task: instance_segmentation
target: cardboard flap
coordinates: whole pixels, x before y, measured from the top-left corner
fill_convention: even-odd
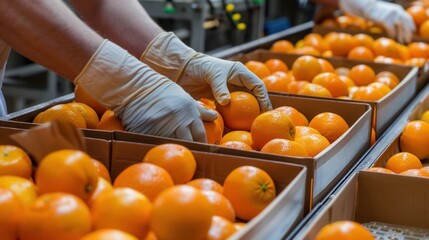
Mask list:
[[[53,121],[29,129],[28,131],[23,131],[12,135],[9,137],[19,144],[39,163],[44,156],[50,152],[62,149],[75,149],[85,151],[85,142],[82,131],[71,124],[67,122]]]

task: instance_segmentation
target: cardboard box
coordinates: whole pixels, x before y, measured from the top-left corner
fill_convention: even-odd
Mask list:
[[[246,227],[229,239],[280,239],[287,233],[303,218],[306,174],[307,174],[306,168],[302,166],[287,163],[262,160],[244,157],[219,154],[206,152],[204,148],[199,151],[195,149],[192,152],[197,162],[197,168],[194,178],[205,177],[211,178],[219,183],[223,184],[226,177],[233,169],[243,165],[250,165],[258,167],[266,171],[274,180],[276,187],[277,196],[273,202],[269,205],[257,216],[247,223]],[[112,159],[111,172],[113,180],[122,170],[133,164],[141,162],[145,154],[153,147],[157,145],[150,142],[137,143],[122,141],[112,141]]]
[[[383,71],[391,71],[400,79],[400,83],[387,95],[378,101],[361,101],[353,100],[337,99],[338,101],[355,102],[364,102],[371,105],[374,110],[373,112],[375,121],[373,125],[376,131],[376,135],[379,136],[384,132],[407,104],[414,97],[417,92],[417,75],[418,69],[415,67],[411,67],[395,65],[381,64],[370,62],[347,60],[340,58],[325,58],[332,63],[335,68],[340,67],[346,67],[350,68],[363,63],[371,67],[377,73]],[[300,55],[275,53],[260,49],[246,54],[240,54],[231,59],[240,61],[244,63],[250,60],[255,60],[264,62],[270,59],[275,58],[283,60],[288,66],[292,66],[293,63]],[[286,93],[286,95],[297,95],[295,94],[290,94]]]
[[[176,142],[184,145],[192,150],[204,151],[205,152],[226,154],[230,155],[272,160],[303,165],[307,167],[308,172],[307,176],[306,199],[305,213],[309,212],[312,206],[318,203],[326,194],[347,172],[369,148],[370,144],[371,118],[371,107],[363,103],[337,101],[330,99],[318,99],[299,96],[288,96],[272,94],[270,96],[273,108],[286,105],[291,106],[302,112],[306,117],[310,119],[319,113],[328,111],[336,113],[342,116],[351,127],[343,136],[314,158],[308,157],[289,157],[273,154],[268,154],[255,151],[247,151],[223,147],[216,145],[199,143],[151,136],[125,132],[115,132],[114,139],[119,141],[138,142],[149,142],[159,144],[166,141]]]

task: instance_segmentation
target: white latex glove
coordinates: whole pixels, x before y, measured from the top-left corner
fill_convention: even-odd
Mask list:
[[[206,135],[202,120],[214,120],[217,116],[217,112],[204,108],[199,104],[177,84],[158,73],[117,45],[106,39],[90,60],[74,82],[82,87],[108,109],[112,109],[121,120],[127,131],[197,141],[206,142]]]
[[[163,32],[154,39],[145,50],[140,59],[156,71],[166,76],[176,82],[181,86],[196,99],[212,97],[220,104],[224,105],[228,104],[230,100],[230,94],[228,87],[235,87],[244,88],[253,93],[258,100],[262,111],[270,110],[272,108],[265,85],[260,79],[245,67],[242,63],[215,58],[195,51],[187,46],[171,32]]]
[[[383,26],[386,30],[388,36],[397,39],[401,43],[407,43],[411,41],[416,28],[412,18],[400,5],[393,3],[386,2],[374,0],[340,0],[339,3],[340,8],[347,13],[358,16],[361,16]]]

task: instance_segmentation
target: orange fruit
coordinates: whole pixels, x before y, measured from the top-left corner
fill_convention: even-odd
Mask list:
[[[334,72],[335,70],[335,69],[331,63],[327,60],[322,58],[318,58],[318,61],[322,68],[322,72]]]
[[[294,140],[295,128],[293,121],[284,113],[279,111],[272,110],[263,113],[258,116],[253,122],[250,131],[254,145],[253,145],[257,151],[260,149],[269,141],[276,138],[281,138],[290,140]]]
[[[425,122],[429,123],[429,110],[425,110],[420,116],[419,120],[421,120]]]
[[[386,84],[390,89],[394,89],[399,83],[399,79],[396,75],[391,72],[387,71],[382,71],[377,74],[376,77],[375,81],[378,82],[380,82]]]
[[[356,45],[355,41],[352,35],[347,33],[337,33],[336,35],[332,35],[334,36],[328,41],[330,49],[332,52],[334,56],[340,56],[345,57],[351,49],[355,47]]]
[[[273,139],[268,142],[264,145],[260,151],[260,152],[267,153],[276,154],[293,157],[294,156],[308,157],[308,154],[306,149],[300,143],[290,140],[282,139],[276,138],[278,139]]]
[[[324,87],[331,93],[332,97],[347,96],[348,94],[348,87],[346,83],[342,81],[336,73],[330,72],[324,72],[326,73],[321,73],[317,75],[313,78],[312,83],[320,85]]]
[[[272,74],[273,73],[278,71],[287,72],[289,69],[287,65],[283,60],[279,59],[270,59],[266,61],[265,60],[265,64]]]
[[[376,63],[393,64],[397,64],[401,65],[406,63],[403,63],[400,59],[396,58],[387,57],[383,56],[379,55],[381,56],[376,56],[373,61]]]
[[[400,147],[401,151],[411,153],[418,157],[421,161],[426,158],[429,157],[429,138],[427,137],[429,133],[429,123],[419,120],[415,120],[407,123],[402,132],[400,136]]]
[[[201,190],[209,190],[217,192],[222,194],[223,192],[223,186],[219,183],[212,179],[208,178],[199,178],[192,180],[186,184]]]
[[[367,65],[363,64],[359,64],[351,68],[350,71],[349,76],[357,86],[364,86],[369,84],[375,81],[376,77],[375,73],[373,69]]]
[[[413,42],[407,45],[410,53],[410,58],[425,58],[425,59],[429,58],[429,45],[423,42]]]
[[[157,197],[153,203],[152,215],[150,221],[150,225],[152,230],[159,239],[205,239],[209,231],[214,211],[213,207],[202,192],[202,191],[186,185],[178,185],[164,191]]]
[[[425,166],[420,169],[420,170],[424,171],[428,173],[429,173],[429,166]]]
[[[136,237],[123,231],[122,231],[115,229],[99,229],[101,230],[96,230],[89,233],[83,236],[80,240],[105,240],[109,239],[128,240],[139,240]]]
[[[243,142],[250,146],[252,149],[253,147],[253,142],[251,134],[249,131],[236,130],[227,133],[223,136],[220,142],[220,144],[230,141],[238,141]]]
[[[1,211],[0,220],[0,236],[4,239],[10,240],[18,239],[18,233],[19,227],[21,223],[24,211],[24,206],[19,198],[10,190],[4,188],[0,188],[0,213]]]
[[[415,155],[408,152],[399,152],[390,157],[387,161],[385,167],[390,170],[396,173],[400,173],[406,170],[411,169],[418,169],[422,168],[422,164],[420,160]]]
[[[375,57],[374,54],[371,49],[368,48],[363,46],[358,46],[356,47],[355,47],[348,52],[347,57],[349,59],[360,60],[369,61],[373,61]]]
[[[269,50],[272,52],[284,53],[288,53],[292,51],[295,47],[294,46],[290,41],[286,40],[276,40],[272,45]]]
[[[27,207],[37,198],[38,194],[37,188],[33,182],[31,180],[24,178],[16,176],[12,176],[6,175],[8,176],[0,176],[0,188],[7,189],[11,191],[20,199],[22,204],[26,207]]]
[[[277,75],[272,74],[268,76],[262,79],[262,80],[266,87],[267,91],[272,92],[281,92],[285,93],[288,92],[288,88],[287,87],[290,81],[290,79],[288,78],[282,78]]]
[[[220,144],[218,145],[221,146],[231,148],[243,150],[255,150],[247,144],[243,142],[239,141],[227,141]]]
[[[78,85],[75,85],[74,93],[75,97],[74,100],[77,102],[85,103],[86,104],[96,111],[98,116],[101,117],[106,110],[106,108],[98,102],[98,101],[88,94],[86,90],[85,90],[77,84]]]
[[[344,119],[344,118],[339,115],[335,113],[329,112],[324,112],[318,114],[311,119],[309,126],[319,131],[321,135],[325,136],[328,140],[331,143],[340,137],[349,129],[349,125]]]
[[[74,108],[69,104],[57,104],[53,106],[38,114],[34,120],[33,119],[33,123],[42,124],[51,121],[59,121],[68,122],[70,123],[77,128],[87,128],[86,123],[84,118],[80,111]]]
[[[410,58],[410,59],[404,62],[404,65],[417,67],[422,68],[426,64],[427,60],[426,58]]]
[[[304,95],[320,97],[324,97],[331,98],[332,96],[332,95],[329,90],[325,87],[321,85],[313,83],[309,83],[304,85],[297,91],[297,94]]]
[[[295,48],[292,52],[292,53],[300,55],[305,55],[320,56],[321,54],[315,47],[309,46],[301,46],[303,47]]]
[[[292,72],[296,80],[312,81],[313,77],[322,72],[322,68],[318,60],[318,58],[312,56],[306,55],[297,58],[293,63],[292,68]]]
[[[212,144],[218,144],[220,140],[222,137],[224,130],[224,122],[222,117],[219,113],[217,117],[214,121],[203,121],[203,122],[207,137],[207,143]],[[199,102],[205,107],[216,111],[216,109],[215,104],[213,100],[205,99],[200,99]]]
[[[267,172],[257,167],[244,165],[246,166],[241,166],[235,169],[228,174],[224,181],[224,190],[223,194],[229,199],[233,206],[237,217],[243,220],[250,220],[260,213],[262,211],[271,203],[276,196],[275,186],[274,182]]]
[[[330,143],[327,138],[322,135],[318,134],[308,134],[295,139],[294,142],[298,143],[304,147],[307,152],[308,156],[313,157],[317,155],[325,149],[330,145]]]
[[[99,161],[92,158],[91,157],[91,161],[94,165],[100,177],[104,178],[104,179],[110,183],[112,182],[111,179],[110,173],[109,172],[105,165]]]
[[[295,126],[307,126],[308,124],[308,120],[305,115],[300,112],[295,108],[290,106],[281,106],[274,109],[274,110],[283,112],[284,113],[292,120]]]
[[[27,210],[23,217],[19,232],[20,239],[25,240],[33,240],[60,239],[69,240],[78,239],[91,231],[91,219],[89,210],[85,203],[79,198],[71,194],[57,192],[44,194],[38,197]]]
[[[374,38],[367,34],[363,33],[360,33],[353,36],[353,37],[355,41],[356,46],[362,46],[367,48],[371,50],[372,51],[373,46]]]
[[[400,56],[400,60],[404,61],[403,62],[408,60],[409,59],[411,55],[410,56],[410,52],[408,47],[402,44],[398,43],[397,42],[397,47],[399,51]]]
[[[222,194],[215,191],[207,190],[203,190],[202,192],[207,199],[213,207],[215,216],[220,216],[232,222],[236,221],[235,220],[235,214],[234,209],[230,201],[223,195]]]
[[[429,20],[426,20],[419,26],[418,31],[419,36],[426,38],[429,37]]]
[[[377,101],[381,99],[385,94],[378,89],[374,88],[376,87],[366,86],[360,86],[362,87],[358,87],[352,94],[352,99],[356,100],[371,101]]]
[[[350,70],[350,68],[344,67],[339,67],[335,69],[335,73],[336,73],[340,76],[349,76]]]
[[[105,193],[99,196],[93,203],[91,209],[91,214],[93,225],[93,229],[97,230],[100,229],[115,229],[123,231],[133,235],[143,240],[147,235],[149,231],[150,214],[152,209],[152,204],[146,196],[137,191],[130,188],[116,188],[111,191]]]
[[[99,118],[95,110],[88,106],[87,104],[78,102],[72,102],[68,104],[79,111],[85,119],[86,127],[90,129],[95,129],[97,126],[99,122]]]
[[[415,5],[407,8],[406,7],[406,12],[411,16],[414,22],[417,27],[421,25],[424,21],[428,19],[428,15],[426,14],[426,10],[423,6]]]
[[[245,66],[253,73],[258,77],[261,79],[271,74],[271,72],[267,66],[262,62],[253,60],[252,60],[245,62]]]
[[[338,75],[339,79],[345,83],[348,88],[351,87],[356,86],[356,85],[353,80],[349,77],[344,75]]]
[[[382,56],[397,59],[401,58],[400,57],[400,53],[397,47],[397,43],[392,39],[384,37],[379,37],[381,38],[376,39],[373,44],[373,49],[376,56]]]
[[[220,216],[213,216],[212,218],[211,225],[208,233],[207,240],[220,240],[227,239],[234,234],[237,230],[232,222]]]
[[[124,187],[128,187],[138,191],[142,193],[146,196],[152,201],[156,198],[155,197],[165,190],[175,185],[168,171],[161,167],[154,164],[146,163],[137,163],[128,167],[121,172],[115,179],[113,184],[114,188]]]
[[[317,130],[311,127],[307,126],[295,126],[295,139],[299,138],[299,137],[311,134],[319,134],[321,133]]]
[[[373,172],[385,173],[389,173],[393,174],[396,173],[386,168],[382,167],[371,167],[365,170]]]
[[[287,86],[290,82],[295,81],[293,74],[292,75],[291,71],[285,72],[277,71],[270,74],[276,76],[278,79],[279,77],[279,83],[285,84],[287,89]]]
[[[390,93],[391,89],[385,84],[380,82],[372,82],[374,83],[370,83],[367,87],[372,87],[380,91],[383,95],[384,96]]]
[[[326,225],[316,234],[315,240],[330,240],[334,239],[351,240],[359,239],[360,240],[374,240],[375,238],[369,230],[362,225],[356,222],[348,220],[341,221],[337,221]]]
[[[116,130],[121,131],[125,131],[125,129],[120,119],[116,117],[113,111],[111,110],[106,110],[102,116],[101,117],[99,123],[95,129],[112,131]]]
[[[291,93],[297,93],[301,87],[309,83],[309,81],[293,81],[289,83],[287,89],[288,87],[288,92]]]
[[[195,174],[196,166],[196,161],[192,152],[188,148],[184,146],[179,144],[169,143],[158,145],[152,148],[147,152],[143,158],[142,163],[149,163],[157,165],[163,168],[168,171],[173,180],[174,184],[183,184],[189,182]]]
[[[402,175],[412,176],[429,177],[429,172],[424,171],[420,169],[409,169],[407,170],[406,170],[400,173]]]
[[[234,222],[233,224],[236,230],[239,231],[245,227],[246,225],[246,223],[242,222]]]
[[[329,47],[327,43],[321,35],[317,33],[309,33],[311,34],[307,34],[303,39],[303,42],[304,46],[314,47],[316,49],[320,52],[323,52],[329,50]]]
[[[0,145],[0,175],[10,175],[19,176],[25,178],[30,178],[32,174],[32,163],[30,158],[24,150],[19,147],[11,145]]]
[[[101,195],[107,192],[109,192],[113,190],[113,188],[112,184],[103,178],[101,177],[98,178],[97,186],[90,198],[87,202],[87,205],[91,207],[96,199]]]
[[[96,168],[93,163],[90,156],[79,150],[64,149],[66,150],[58,150],[50,153],[42,159],[37,169],[35,180],[39,193],[62,192],[73,194],[79,197],[85,201],[89,199],[96,188],[99,175]]]
[[[250,128],[254,119],[260,114],[260,109],[258,101],[253,95],[247,92],[239,91],[235,91],[230,94],[231,99],[229,104],[223,106],[219,104],[216,104],[216,108],[223,118],[227,127],[232,130],[243,130],[248,131]]]
[[[347,28],[351,27],[352,24],[354,20],[354,18],[348,15],[341,15],[336,17],[336,20],[340,28]]]

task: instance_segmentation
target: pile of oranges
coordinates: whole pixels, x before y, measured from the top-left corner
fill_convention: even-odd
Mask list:
[[[324,19],[320,22],[320,26],[328,28],[342,28],[366,31],[370,33],[380,34],[381,33],[385,33],[385,31],[382,26],[379,25],[371,21],[359,16],[356,16],[348,14],[338,14],[338,15],[331,17],[326,18]]]
[[[293,44],[287,40],[278,40],[270,47],[270,51],[282,53],[305,54],[309,54],[315,56],[332,57],[332,56],[345,58],[383,63],[422,67],[426,62],[429,57],[429,45],[424,42],[412,42],[406,45],[399,43],[392,39],[385,37],[374,38],[368,34],[362,33],[353,35],[349,33],[331,32],[323,36],[317,33],[311,33],[305,36],[304,38]]]
[[[84,239],[88,240],[111,239],[225,239],[241,229],[271,203],[276,196],[276,187],[272,178],[263,169],[248,165],[241,166],[234,169],[225,177],[223,184],[209,178],[194,178],[196,167],[196,161],[192,152],[182,145],[167,143],[155,146],[146,153],[141,162],[128,166],[113,180],[105,166],[82,151],[65,149],[52,152],[46,155],[37,166],[33,166],[26,152],[16,146],[6,145],[0,146],[0,231],[2,239]]]
[[[368,101],[378,101],[386,95],[399,84],[400,80],[392,71],[385,71],[375,72],[373,68],[366,64],[358,64],[350,68],[342,67],[334,68],[332,64],[326,59],[310,55],[304,55],[297,58],[290,67],[282,60],[273,58],[263,62],[255,60],[246,61],[245,66],[259,77],[264,83],[268,91],[273,92],[291,93],[321,97],[349,99]]]

